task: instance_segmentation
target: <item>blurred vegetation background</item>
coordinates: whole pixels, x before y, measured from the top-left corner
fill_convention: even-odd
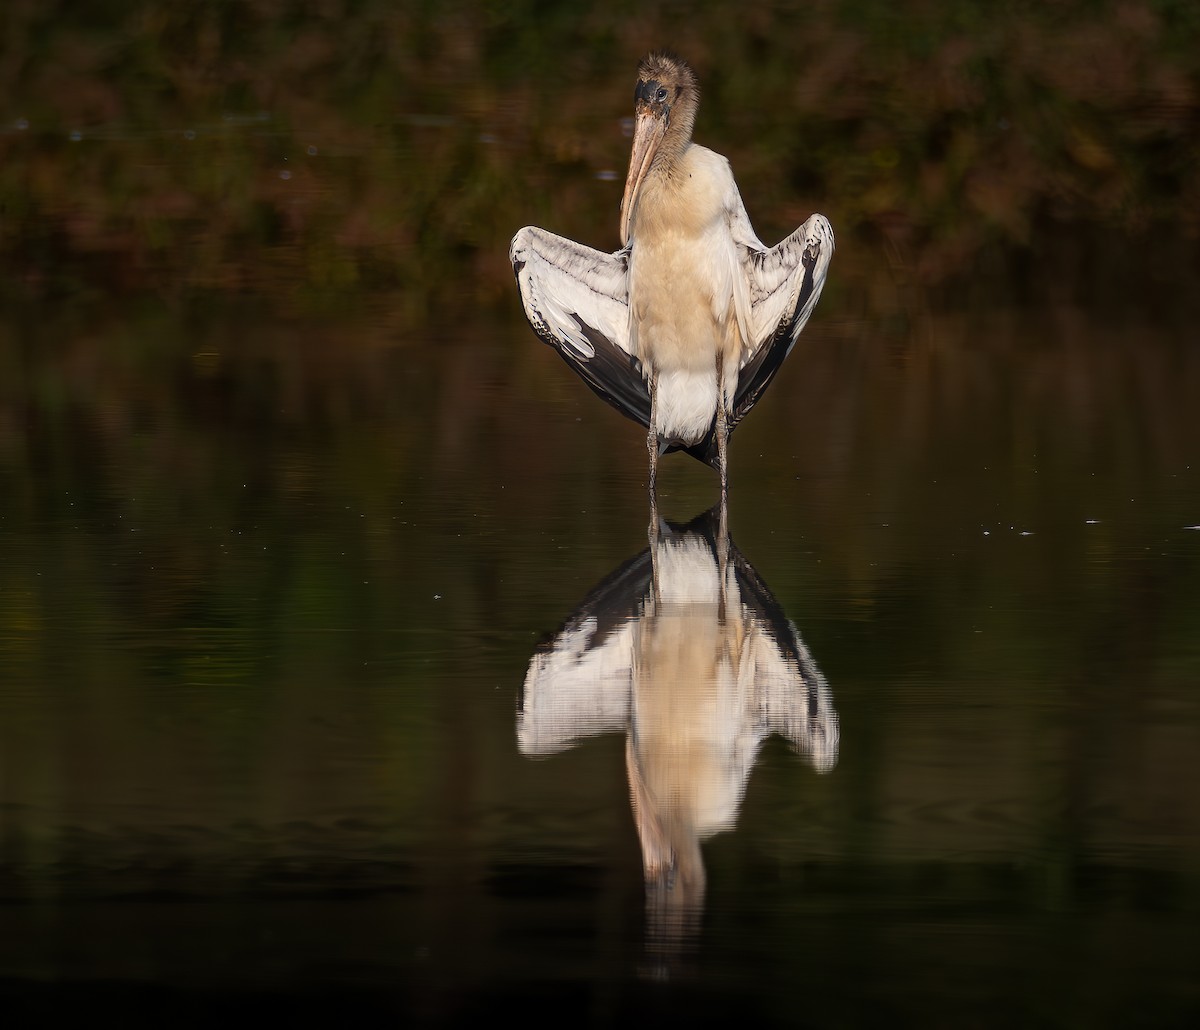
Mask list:
[[[1188,0],[1065,0],[1008,4],[858,0],[737,4],[617,0],[585,12],[569,2],[464,0],[228,0],[180,2],[9,0],[0,16],[0,249],[5,293],[46,298],[66,289],[268,291],[308,305],[344,304],[349,290],[397,289],[410,316],[421,317],[443,300],[491,303],[510,289],[505,247],[514,229],[532,221],[613,250],[636,60],[651,47],[670,46],[695,65],[704,91],[696,138],[730,157],[753,221],[765,241],[777,240],[815,209],[830,215],[842,245],[857,238],[881,245],[911,280],[928,285],[971,274],[984,253],[1040,253],[1040,241],[1065,225],[1097,227],[1106,234],[1195,239],[1200,223],[1200,7]]]

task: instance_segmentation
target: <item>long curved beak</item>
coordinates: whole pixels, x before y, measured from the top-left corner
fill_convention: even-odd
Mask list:
[[[647,108],[636,111],[635,128],[629,168],[621,206],[620,235],[622,247],[628,246],[632,217],[638,193],[666,131],[668,120],[666,116],[657,117]]]

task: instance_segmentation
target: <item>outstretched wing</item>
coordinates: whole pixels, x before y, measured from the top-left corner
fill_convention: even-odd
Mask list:
[[[739,307],[739,321],[748,337],[748,354],[741,368],[729,425],[731,432],[755,405],[790,352],[818,302],[835,247],[834,234],[827,217],[814,213],[803,225],[773,248],[768,248],[756,237],[733,180],[726,210],[747,292],[734,295]],[[695,457],[716,467],[717,449],[715,425],[701,441],[685,449]]]
[[[641,366],[631,352],[629,335],[628,280],[628,248],[613,254],[605,254],[533,226],[520,229],[511,242],[510,256],[527,319],[540,337],[557,351],[597,395],[628,417],[648,427],[650,415],[650,397]]]
[[[737,425],[754,406],[791,350],[817,304],[834,250],[833,228],[825,215],[814,215],[786,239],[768,250],[758,241],[743,208],[739,211],[744,227],[733,227],[744,272],[750,287],[750,331],[752,338],[751,352],[738,377],[738,392],[733,404],[733,425]]]
[[[741,369],[731,425],[736,425],[752,408],[792,348],[812,313],[820,296],[835,247],[834,235],[830,223],[823,215],[814,214],[799,228],[775,247],[768,249],[755,238],[744,208],[739,203],[732,228],[749,288],[751,345],[750,356]]]

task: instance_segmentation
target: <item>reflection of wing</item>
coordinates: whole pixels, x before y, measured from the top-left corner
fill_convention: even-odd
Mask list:
[[[535,227],[525,227],[516,234],[509,249],[527,319],[541,338],[553,347],[595,393],[623,414],[647,427],[650,420],[650,398],[640,363],[632,356],[629,338],[628,277],[628,249],[608,255]]]
[[[517,725],[519,747],[524,754],[548,754],[568,747],[576,739],[604,732],[625,731],[629,716],[634,630],[639,606],[651,583],[650,552],[644,552],[609,575],[585,599],[558,634],[533,656],[525,679]]]
[[[778,640],[768,634],[757,635],[754,644],[755,684],[757,702],[764,735],[778,733],[786,737],[799,753],[807,757],[817,772],[826,773],[833,769],[838,758],[840,732],[838,716],[831,703],[829,690],[826,681],[792,626],[794,648],[782,649]]]
[[[755,613],[756,630],[752,643],[754,692],[761,735],[779,733],[787,738],[799,753],[807,756],[817,772],[826,773],[837,764],[840,738],[839,719],[833,706],[827,683],[792,622],[788,620],[758,573],[734,550],[738,583],[743,593],[743,600]]]
[[[606,732],[624,731],[628,717],[632,632],[629,624],[612,634],[601,647],[589,646],[596,633],[596,620],[588,619],[567,627],[555,639],[551,648],[535,654],[527,671],[517,729],[519,750],[528,755],[548,754],[564,749],[579,738]]]

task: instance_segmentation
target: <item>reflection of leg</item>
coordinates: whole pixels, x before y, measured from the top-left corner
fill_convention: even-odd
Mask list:
[[[651,408],[647,439],[647,445],[649,457],[649,492],[653,514],[656,507],[656,481],[658,454],[657,412],[657,371],[651,370],[649,381]]]
[[[722,490],[718,513],[716,546],[717,552],[720,586],[718,617],[723,625],[726,615],[726,601],[729,546],[727,501],[726,492]]]
[[[723,567],[727,558],[729,550],[728,521],[727,498],[722,495],[718,511],[718,534],[717,543],[720,560]]]
[[[652,585],[649,614],[653,614],[657,609],[661,599],[659,579],[659,556],[658,547],[664,527],[658,514],[655,497],[651,493],[651,503],[650,520],[648,528],[648,538],[651,561],[652,575]]]

